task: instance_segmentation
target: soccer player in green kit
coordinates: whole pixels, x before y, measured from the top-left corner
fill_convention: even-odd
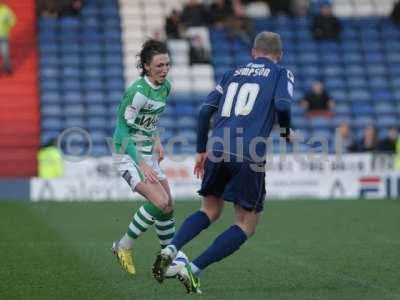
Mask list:
[[[155,224],[158,237],[162,248],[169,244],[175,232],[175,222],[173,214],[173,203],[168,182],[165,175],[159,165],[164,155],[162,146],[157,131],[157,123],[160,115],[165,107],[167,98],[172,87],[166,77],[170,68],[170,61],[166,45],[156,40],[150,39],[144,43],[139,54],[140,59],[138,66],[141,71],[141,76],[128,87],[119,105],[117,123],[113,138],[114,149],[113,154],[114,163],[122,176],[133,190],[145,197],[148,201],[136,211],[126,233],[117,241],[113,243],[112,250],[122,268],[130,274],[136,274],[132,252],[135,240],[151,226]]]

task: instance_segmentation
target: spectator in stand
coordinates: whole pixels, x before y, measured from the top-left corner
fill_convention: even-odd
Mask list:
[[[210,54],[206,49],[203,42],[202,38],[200,35],[196,35],[191,38],[190,45],[190,64],[206,64],[210,63]]]
[[[312,34],[316,40],[325,40],[338,39],[340,34],[341,29],[341,25],[339,19],[333,15],[332,10],[332,6],[328,4],[322,4],[320,11],[320,15],[314,17],[312,23]]]
[[[336,153],[347,153],[351,151],[352,151],[353,141],[353,137],[352,137],[349,125],[347,122],[342,122],[336,130],[335,135],[335,147]]]
[[[292,0],[291,8],[293,17],[294,16],[301,17],[307,16],[309,12],[309,6],[310,4],[308,0]]]
[[[59,5],[60,5],[59,10],[59,16],[77,16],[83,5],[83,1],[81,0],[66,0],[68,1],[60,2]]]
[[[300,102],[300,106],[304,108],[307,112],[308,117],[320,116],[325,117],[332,117],[332,110],[334,106],[334,101],[330,97],[324,87],[323,83],[319,81],[314,81],[312,84],[311,89]]]
[[[48,18],[56,18],[57,16],[57,10],[54,1],[46,0],[37,0],[36,3],[36,7],[37,15],[41,17]]]
[[[393,127],[388,130],[388,134],[387,137],[380,141],[379,142],[378,147],[378,151],[390,154],[394,154],[396,151],[396,144],[398,140],[399,135],[398,133],[398,129],[394,127]]]
[[[16,17],[12,10],[8,6],[1,2],[0,3],[0,54],[2,58],[3,62],[3,69],[6,74],[12,74],[11,58],[10,53],[9,38],[10,32],[16,23]]]
[[[332,5],[332,0],[311,0],[310,3],[310,11],[311,15],[318,15],[320,14],[321,6],[324,5]]]
[[[184,7],[181,15],[181,19],[184,26],[187,27],[204,26],[206,23],[206,10],[203,4],[198,1],[200,0],[189,0],[187,4]]]
[[[290,15],[291,11],[291,0],[265,0],[267,3],[270,9],[271,13],[271,15],[275,16],[278,15]]]
[[[38,167],[38,177],[45,179],[52,179],[64,176],[64,163],[62,153],[58,147],[58,142],[57,138],[53,138],[40,149],[39,150],[37,155]]]
[[[220,28],[226,28],[229,32],[231,38],[239,38],[244,44],[249,45],[252,39],[253,35],[253,30],[251,21],[245,14],[245,10],[240,0],[215,0],[211,5],[208,10],[208,18],[211,25]]]
[[[377,144],[378,146],[377,140],[377,136],[375,127],[372,125],[368,125],[364,130],[364,134],[361,140],[355,142],[351,147],[352,152],[375,152],[377,149]]]
[[[224,27],[225,23],[228,19],[233,17],[233,9],[231,1],[227,0],[215,0],[210,6],[208,10],[208,19],[209,23],[213,26],[220,27]]]
[[[182,25],[180,16],[178,11],[176,10],[172,10],[171,14],[166,18],[165,25],[165,30],[166,34],[169,39],[180,39],[182,35]]]
[[[394,4],[393,9],[390,16],[392,20],[396,23],[400,25],[400,0],[398,1]]]

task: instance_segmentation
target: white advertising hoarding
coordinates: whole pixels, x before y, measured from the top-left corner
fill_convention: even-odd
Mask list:
[[[378,160],[370,154],[341,156],[309,157],[305,155],[297,155],[277,156],[267,163],[266,183],[267,197],[275,199],[307,198],[395,198],[400,196],[400,173],[390,170],[385,159]],[[32,201],[47,200],[65,201],[84,200],[110,200],[141,199],[138,194],[132,192],[126,183],[113,167],[111,157],[97,158],[89,158],[79,162],[65,162],[65,175],[62,179],[46,180],[35,178],[31,179],[31,197]],[[197,191],[200,186],[200,181],[193,176],[194,157],[188,157],[176,156],[164,160],[161,165],[168,178],[174,198],[183,199],[198,198]]]

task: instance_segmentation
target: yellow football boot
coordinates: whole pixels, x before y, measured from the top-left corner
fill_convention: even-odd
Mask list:
[[[121,248],[118,246],[118,242],[114,242],[112,247],[112,251],[113,253],[116,257],[119,263],[123,270],[130,274],[135,275],[136,271],[133,262],[132,250],[130,249],[125,249]]]

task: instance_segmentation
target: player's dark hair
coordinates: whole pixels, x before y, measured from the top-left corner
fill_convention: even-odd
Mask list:
[[[138,62],[137,67],[140,71],[140,76],[148,75],[146,70],[144,66],[146,64],[150,64],[152,60],[153,56],[160,54],[168,54],[168,50],[166,44],[162,42],[158,41],[154,39],[148,39],[142,46],[142,48],[140,52],[137,56],[138,56]]]

